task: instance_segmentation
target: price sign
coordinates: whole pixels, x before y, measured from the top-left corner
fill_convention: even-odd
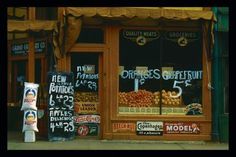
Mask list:
[[[48,75],[48,129],[48,133],[49,141],[52,141],[69,140],[74,138],[74,125],[73,121],[74,111],[74,79],[73,81],[74,76],[73,73],[57,72],[49,72]]]

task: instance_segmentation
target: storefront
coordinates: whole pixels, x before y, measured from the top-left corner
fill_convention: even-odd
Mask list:
[[[211,140],[212,128],[212,115],[211,92],[210,88],[211,84],[211,59],[212,35],[212,26],[214,19],[213,13],[202,8],[188,9],[158,8],[81,8],[66,7],[68,8],[60,8],[63,21],[62,28],[64,28],[62,33],[64,37],[60,55],[56,54],[56,67],[57,71],[73,72],[74,76],[74,93],[75,131],[78,138],[90,137],[100,139],[123,139],[162,140]]]
[[[211,55],[210,51],[211,47],[211,28],[214,17],[211,11],[195,10],[180,10],[160,8],[159,9],[129,8],[66,8],[64,14],[67,20],[67,24],[68,32],[66,36],[68,45],[64,55],[58,62],[58,70],[72,71],[75,76],[75,111],[78,115],[83,114],[100,115],[99,133],[100,139],[139,139],[162,140],[211,140],[211,91],[209,87],[211,80]]]

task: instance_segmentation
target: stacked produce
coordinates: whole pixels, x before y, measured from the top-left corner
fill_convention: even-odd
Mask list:
[[[175,96],[178,94],[174,91],[168,91],[162,90],[162,104],[164,105],[173,106],[177,106],[181,105],[181,98],[179,97],[175,98],[170,96],[173,95],[171,96]]]
[[[174,96],[175,96],[178,94],[174,91],[168,91],[162,90],[161,92],[161,96],[159,91],[153,93],[145,90],[139,90],[136,92],[133,91],[129,92],[120,92],[119,95],[119,104],[124,106],[135,107],[145,107],[158,106],[160,105],[160,102],[162,102],[162,105],[167,106],[180,106],[181,104],[181,98],[180,96],[175,98]],[[172,97],[170,96],[172,95]],[[161,98],[162,96],[162,100]]]
[[[98,94],[97,93],[89,92],[75,92],[75,102],[98,102]]]
[[[119,93],[119,103],[121,104],[125,104],[129,106],[130,107],[150,107],[153,103],[153,99],[154,97],[152,93],[145,90],[139,90],[136,92],[132,91],[127,93],[123,92]]]
[[[119,103],[123,105],[128,105],[128,99],[129,95],[128,97],[129,94],[125,92],[119,92]]]
[[[160,92],[158,91],[153,93],[154,97],[153,103],[154,101],[155,106],[160,104]]]

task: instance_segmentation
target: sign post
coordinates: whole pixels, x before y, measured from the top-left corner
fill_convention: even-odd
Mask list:
[[[49,141],[64,141],[73,139],[75,135],[74,132],[74,123],[73,119],[74,113],[74,77],[73,73],[59,72],[49,72],[48,75],[48,129],[48,135]]]

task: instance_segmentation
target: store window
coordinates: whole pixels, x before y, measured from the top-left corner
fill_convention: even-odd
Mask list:
[[[100,124],[99,116],[100,118],[99,107],[100,107],[99,100],[99,69],[98,65],[99,55],[96,53],[89,53],[81,52],[83,53],[79,53],[71,54],[71,69],[74,74],[74,80],[75,84],[74,89],[74,101],[75,121],[76,135],[82,137],[93,137],[97,138],[99,135],[100,129],[99,122]],[[87,121],[91,120],[91,122]]]
[[[35,12],[36,16],[36,19],[39,20],[57,20],[58,12],[58,11],[57,7],[36,7],[36,14]]]
[[[119,109],[118,107],[119,114],[136,114],[169,115],[201,115],[202,113],[202,73],[202,52],[201,33],[196,31],[171,31],[149,30],[122,29],[120,32],[120,38],[119,77]]]
[[[94,28],[84,27],[86,28],[82,28],[78,39],[77,40],[78,43],[104,43],[104,30],[100,28]]]

